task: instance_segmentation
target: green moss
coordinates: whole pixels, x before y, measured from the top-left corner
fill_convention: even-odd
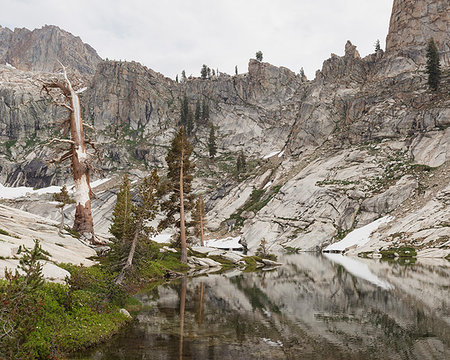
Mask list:
[[[373,251],[369,251],[367,252],[362,252],[358,253],[358,257],[365,258],[372,258]]]
[[[215,261],[220,263],[222,266],[223,267],[227,268],[231,268],[235,266],[234,262],[219,255],[213,255],[209,256],[209,258]]]
[[[417,253],[415,249],[411,247],[401,247],[397,248],[390,248],[386,250],[379,250],[382,257],[381,260],[388,261],[394,261],[406,265],[410,265],[415,263],[417,259],[416,260]]]
[[[12,237],[7,231],[0,228],[0,234],[3,235],[7,236]]]

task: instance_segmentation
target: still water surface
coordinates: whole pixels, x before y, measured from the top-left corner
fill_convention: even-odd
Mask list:
[[[211,274],[175,281],[138,295],[144,307],[136,316],[136,321],[108,343],[77,355],[72,359],[150,359],[154,360],[189,359],[231,359],[235,360],[260,359],[450,359],[450,269],[449,262],[407,265],[344,257],[332,254],[327,256],[300,254],[286,256],[281,259],[284,265],[275,269],[252,272],[233,271],[222,274]]]

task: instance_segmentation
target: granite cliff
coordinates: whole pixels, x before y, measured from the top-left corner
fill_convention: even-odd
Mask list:
[[[450,80],[448,54],[449,3],[443,0],[423,1],[395,0],[385,52],[381,50],[362,58],[353,44],[348,40],[343,57],[332,54],[311,82],[288,69],[253,60],[249,62],[248,73],[235,76],[219,73],[206,80],[191,78],[178,83],[136,62],[102,61],[85,45],[90,60],[71,65],[80,74],[85,90],[81,95],[85,119],[97,128],[96,136],[103,149],[103,160],[97,165],[106,177],[128,170],[138,177],[154,166],[163,167],[165,155],[179,118],[181,98],[186,95],[193,109],[197,101],[206,101],[210,108],[209,122],[217,128],[219,153],[214,163],[209,162],[206,143],[209,126],[203,123],[196,124],[192,138],[197,166],[195,189],[206,197],[210,231],[219,236],[229,233],[239,234],[250,250],[256,249],[263,237],[275,249],[290,247],[305,250],[318,250],[339,239],[352,230],[388,214],[396,219],[377,231],[367,246],[371,250],[386,246],[411,245],[434,256],[445,256],[449,253],[450,151]],[[39,80],[51,77],[55,68],[42,68],[38,48],[43,44],[36,40],[27,65],[13,62],[14,35],[9,29],[0,28],[0,58],[16,67],[0,66],[0,138],[4,145],[0,159],[0,180],[9,185],[45,186],[66,182],[67,170],[49,167],[46,162],[53,150],[45,144],[55,130],[46,126],[64,114],[40,95]],[[427,40],[433,36],[440,50],[443,75],[439,92],[431,92],[427,87],[424,56]],[[54,27],[49,31],[64,34],[63,41],[56,37],[54,49],[67,49],[83,42]],[[245,174],[236,174],[234,161],[241,150],[245,152],[249,166]],[[113,202],[114,190],[102,196],[105,205],[98,204],[101,214],[108,214]],[[18,206],[37,213],[43,207],[23,200]],[[21,30],[31,38],[39,37],[39,32]],[[103,221],[101,230],[106,230],[109,222]],[[51,54],[49,64],[56,58]]]

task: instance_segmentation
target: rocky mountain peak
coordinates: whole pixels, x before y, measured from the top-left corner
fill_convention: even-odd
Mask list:
[[[425,58],[425,54],[424,50],[429,39],[433,38],[442,54],[442,60],[446,65],[450,65],[450,41],[448,25],[450,21],[450,2],[447,0],[394,0],[389,30],[386,41],[386,50],[388,54],[407,56],[419,62],[424,62]]]
[[[19,69],[27,71],[35,71],[54,72],[60,67],[58,60],[77,73],[81,75],[89,75],[94,73],[96,65],[102,60],[95,50],[89,45],[85,43],[78,37],[73,36],[72,34],[53,25],[46,25],[39,29],[36,29],[31,31],[25,28],[15,28],[14,31],[4,27],[0,27],[0,64],[8,63]]]

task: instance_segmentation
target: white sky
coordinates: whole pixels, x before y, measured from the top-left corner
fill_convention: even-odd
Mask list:
[[[310,79],[332,52],[343,56],[345,42],[350,39],[363,56],[373,52],[375,41],[379,38],[383,49],[385,43],[393,0],[154,0],[0,0],[0,25],[12,29],[16,27],[39,28],[46,24],[56,25],[70,32],[95,48],[102,58],[138,61],[150,68],[173,78],[185,68],[187,75],[199,76],[201,67],[204,63],[214,69],[231,74],[237,64],[240,73],[247,71],[248,60],[260,49],[264,55],[264,60],[278,66],[286,66],[297,73],[302,66]]]

